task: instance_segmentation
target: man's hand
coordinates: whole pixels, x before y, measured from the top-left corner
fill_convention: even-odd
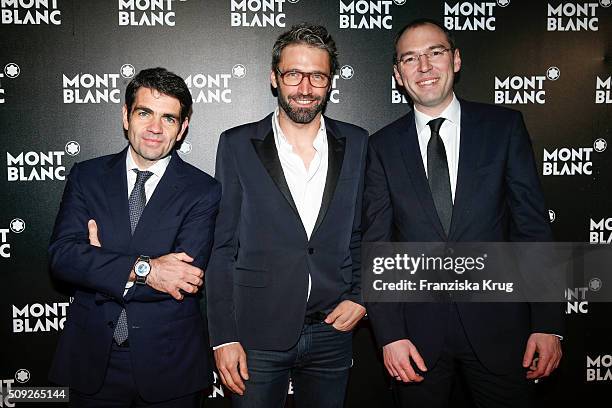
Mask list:
[[[88,235],[90,245],[98,247],[102,247],[98,237],[98,229],[97,224],[95,220],[92,219],[88,221]]]
[[[529,368],[526,378],[531,380],[549,376],[558,366],[562,356],[562,352],[559,337],[551,334],[537,333],[532,333],[528,339],[526,349],[524,354],[523,363],[523,368]],[[538,354],[537,361],[533,358],[536,352]]]
[[[239,343],[233,343],[220,347],[214,351],[215,362],[222,381],[225,386],[233,392],[238,394],[243,395],[246,388],[243,380],[249,380],[246,355],[245,351]]]
[[[146,283],[155,289],[169,294],[178,300],[182,300],[184,296],[179,290],[180,289],[187,293],[196,293],[203,282],[202,278],[204,274],[200,268],[190,265],[193,259],[185,253],[171,253],[155,259],[150,259],[151,271],[147,279]],[[89,241],[91,246],[102,247],[98,237],[98,229],[96,221],[92,219],[88,221],[88,227]],[[132,269],[129,279],[131,281],[135,280],[135,275]]]
[[[329,313],[325,320],[325,323],[332,324],[335,329],[341,331],[350,331],[362,319],[366,312],[366,309],[362,306],[349,300],[344,300],[337,305],[331,313]]]
[[[417,349],[412,342],[407,339],[402,339],[388,344],[383,347],[383,358],[385,366],[391,376],[398,380],[406,383],[413,382],[420,382],[425,378],[413,370],[410,359],[423,372],[427,371],[427,368]]]
[[[182,300],[184,296],[179,289],[187,293],[196,293],[203,282],[204,272],[199,268],[189,264],[194,261],[190,256],[183,252],[179,253],[172,253],[150,260],[151,270],[146,282],[146,284],[159,291],[167,293],[178,300]]]

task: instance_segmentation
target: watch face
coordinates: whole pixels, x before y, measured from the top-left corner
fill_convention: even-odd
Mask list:
[[[137,262],[134,269],[135,269],[135,274],[139,276],[147,276],[150,271],[150,266],[147,262],[143,261],[138,261],[140,262]]]

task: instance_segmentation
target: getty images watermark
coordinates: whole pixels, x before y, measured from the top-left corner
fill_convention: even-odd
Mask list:
[[[589,301],[598,302],[612,301],[612,246],[596,246],[580,243],[429,243],[364,243],[362,262],[363,293],[365,302],[565,302],[567,287],[573,287],[579,281],[599,289],[589,292]]]

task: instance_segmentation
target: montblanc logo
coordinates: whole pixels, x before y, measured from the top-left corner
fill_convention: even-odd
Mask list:
[[[589,243],[594,244],[612,244],[612,218],[606,218],[596,219],[590,218],[589,223]]]
[[[184,79],[191,92],[194,103],[218,103],[230,104],[232,101],[232,89],[229,82],[238,79],[244,79],[247,75],[247,69],[245,65],[241,64],[236,64],[232,67],[231,72],[219,73],[198,73],[189,75]]]
[[[287,2],[292,4],[300,2],[298,0],[230,0],[230,26],[235,27],[286,27],[286,14],[285,10]]]
[[[607,382],[612,381],[612,354],[605,354],[603,355],[597,355],[592,357],[588,355],[586,357],[586,382],[601,382],[605,381]]]
[[[20,234],[24,231],[26,227],[25,222],[20,218],[13,218],[9,224],[9,228],[0,228],[0,258],[7,259],[11,257],[11,245],[8,241],[8,234],[11,233],[16,234]]]
[[[408,104],[409,102],[405,95],[403,94],[401,89],[398,85],[394,76],[392,74],[391,79],[391,103],[394,104]]]
[[[589,287],[577,287],[565,289],[565,296],[567,301],[565,314],[588,314],[588,305],[587,294],[589,290]]]
[[[9,379],[0,379],[0,407],[15,407],[15,404],[10,397],[10,392],[15,382],[14,377]]]
[[[58,9],[57,0],[0,0],[1,24],[26,25],[61,25],[61,10]]]
[[[608,76],[607,78],[603,78],[598,76],[596,78],[595,103],[598,104],[612,104],[612,91],[611,93],[612,87],[611,80],[612,76]]]
[[[40,303],[28,304],[21,306],[12,305],[13,333],[51,332],[63,330],[69,302],[56,302],[54,303]]]
[[[70,141],[65,144],[64,150],[42,152],[38,151],[28,151],[16,153],[6,151],[7,169],[7,181],[12,182],[46,181],[51,180],[65,180],[65,165],[64,160],[66,156],[77,156],[80,152],[80,146],[78,142],[74,141]]]
[[[555,66],[551,66],[547,70],[545,75],[521,76],[495,77],[495,81],[494,104],[545,104],[546,100],[546,92],[544,88],[544,84],[546,80],[555,81],[561,77],[561,72],[559,68]]]
[[[369,1],[361,0],[357,1],[339,0],[339,29],[357,29],[370,30],[379,29],[393,30],[393,18],[391,6],[395,4],[400,6],[405,4],[406,0],[397,0]]]
[[[547,7],[547,31],[599,31],[599,21],[596,12],[600,6],[606,8],[612,5],[612,0],[600,0],[599,3],[594,2],[590,3],[582,3],[568,2],[552,5],[548,2]]]
[[[497,0],[497,2],[458,2],[454,4],[444,3],[444,25],[448,30],[461,31],[496,31],[496,19],[494,12],[496,6],[505,7],[510,4],[510,0]]]
[[[5,96],[5,91],[3,87],[2,88],[2,83],[1,79],[7,77],[5,78],[14,79],[20,75],[21,71],[20,66],[13,62],[10,62],[5,65],[3,70],[0,74],[0,104],[5,103],[4,94]]]
[[[173,7],[176,0],[118,0],[118,26],[167,26],[174,27],[176,24],[176,14]],[[179,0],[183,2],[187,0]]]
[[[343,65],[340,69],[338,74],[333,76],[332,81],[332,86],[329,95],[329,102],[335,104],[341,102],[340,98],[342,94],[338,88],[338,80],[341,79],[346,80],[350,80],[355,74],[354,68],[349,65]]]
[[[121,92],[119,80],[131,78],[136,72],[134,66],[130,64],[123,64],[118,73],[105,73],[101,74],[95,73],[62,74],[63,100],[64,104],[93,104],[110,103],[121,104]]]
[[[564,176],[587,175],[592,175],[592,158],[593,152],[600,153],[606,151],[607,143],[605,139],[600,138],[595,140],[592,147],[567,147],[557,148],[550,150],[544,148],[543,153],[543,176]]]

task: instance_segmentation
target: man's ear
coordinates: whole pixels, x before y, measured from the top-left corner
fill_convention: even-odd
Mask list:
[[[129,126],[128,109],[126,104],[125,103],[122,107],[122,112],[123,124],[124,130],[126,130],[127,131]]]

